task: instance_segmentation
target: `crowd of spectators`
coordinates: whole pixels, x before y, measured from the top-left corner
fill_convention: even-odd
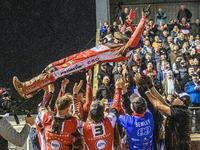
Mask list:
[[[101,64],[98,74],[98,84],[100,87],[105,86],[104,93],[101,87],[97,92],[98,93],[97,97],[102,97],[107,99],[112,98],[113,94],[106,94],[106,88],[108,92],[112,91],[112,86],[117,80],[120,75],[126,74],[128,79],[132,84],[130,89],[134,89],[135,87],[134,81],[131,80],[138,71],[141,75],[150,76],[153,80],[154,85],[163,97],[168,103],[171,103],[175,97],[176,93],[186,92],[191,96],[192,100],[192,105],[190,106],[199,107],[200,105],[200,88],[199,90],[200,83],[199,79],[200,71],[200,25],[199,18],[196,18],[194,23],[189,23],[192,16],[192,13],[182,5],[178,13],[177,18],[179,22],[176,21],[176,17],[168,22],[166,22],[167,14],[164,13],[161,8],[158,9],[158,13],[156,15],[156,19],[155,24],[153,19],[149,19],[144,30],[143,35],[143,40],[141,40],[142,46],[139,48],[132,51],[131,55],[129,60],[121,62],[115,63],[105,63]],[[120,19],[121,24],[117,25],[117,21],[110,25],[105,20],[104,25],[101,29],[100,37],[100,44],[109,43],[113,43],[115,40],[114,33],[121,30],[124,22],[128,17],[128,8],[125,8],[123,13],[121,14]],[[199,118],[200,116],[199,111],[195,111],[198,118],[196,120],[196,124],[199,124]],[[105,83],[104,79],[109,80],[109,83]],[[196,130],[200,131],[199,129],[196,125]]]
[[[73,90],[73,96],[64,92],[69,80],[63,79],[61,86],[60,92],[56,101],[54,115],[52,115],[50,107],[51,102],[54,91],[54,85],[51,84],[43,88],[44,92],[43,101],[39,104],[38,111],[38,115],[35,122],[36,128],[32,128],[30,136],[33,146],[38,146],[38,149],[85,149],[86,146],[89,149],[102,149],[106,148],[111,149],[146,149],[163,149],[164,139],[166,139],[166,149],[190,149],[190,114],[187,106],[196,107],[200,107],[200,82],[199,78],[200,72],[200,41],[199,37],[200,31],[200,25],[198,17],[195,21],[195,23],[190,26],[189,22],[192,15],[189,10],[182,5],[178,13],[179,24],[176,20],[172,20],[167,24],[166,20],[167,16],[160,7],[156,16],[156,24],[153,19],[149,19],[146,25],[140,40],[141,47],[130,50],[131,54],[128,60],[115,63],[104,63],[100,64],[98,75],[98,89],[95,97],[93,97],[92,76],[92,72],[90,69],[86,74],[86,100],[84,104],[83,93],[79,93],[84,81],[80,81],[79,85],[75,84]],[[101,34],[99,44],[111,44],[116,43],[115,32],[120,32],[124,23],[128,18],[128,8],[125,8],[119,19],[121,24],[117,25],[115,21],[111,27],[105,20],[101,29]],[[195,114],[196,118],[195,130],[200,132],[200,112],[198,109]],[[12,142],[13,141],[6,136],[5,129],[2,129],[3,133],[0,134],[5,140]],[[27,118],[27,123],[33,125],[34,119]],[[30,128],[29,125],[25,137],[27,137]],[[147,10],[150,12],[150,5]],[[193,103],[190,105],[191,99]],[[0,119],[4,119],[1,115]],[[25,141],[24,139],[20,147]],[[121,100],[123,105],[121,107]]]

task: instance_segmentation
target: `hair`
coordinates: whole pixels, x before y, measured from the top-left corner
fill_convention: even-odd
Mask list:
[[[137,97],[136,95],[138,94],[134,95],[133,93],[130,97],[130,100],[133,108],[136,113],[140,114],[144,114],[145,113],[147,108],[147,104],[145,99],[141,97]]]
[[[73,96],[69,93],[66,94],[58,99],[56,102],[56,106],[57,110],[66,110],[64,109],[69,108],[73,101]]]

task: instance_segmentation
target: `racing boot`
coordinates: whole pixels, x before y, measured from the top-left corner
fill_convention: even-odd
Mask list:
[[[26,99],[29,98],[33,97],[34,94],[36,94],[36,90],[37,91],[49,84],[55,81],[56,80],[52,75],[52,73],[46,72],[48,73],[43,73],[34,78],[29,81],[24,82],[20,82],[16,76],[13,77],[13,84],[18,93],[24,98]]]

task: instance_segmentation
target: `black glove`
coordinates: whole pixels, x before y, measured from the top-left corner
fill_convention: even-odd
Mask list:
[[[148,91],[150,91],[149,86],[146,84],[142,84],[144,85],[140,85],[143,92],[146,93]]]
[[[143,9],[143,17],[148,18],[148,17],[151,13],[150,4],[145,10],[143,7],[142,11]]]
[[[149,76],[145,76],[145,81],[146,79],[147,84],[149,87],[150,90],[153,86],[153,83],[150,77]]]

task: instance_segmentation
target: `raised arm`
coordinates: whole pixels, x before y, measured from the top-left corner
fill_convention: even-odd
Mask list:
[[[150,91],[146,91],[145,93],[148,98],[154,107],[160,111],[166,114],[166,115],[170,115],[171,117],[171,114],[170,107],[165,105],[162,103],[161,102],[160,100],[159,100],[155,97],[154,96]]]
[[[87,74],[86,72],[86,78],[87,82],[86,89],[86,102],[83,107],[83,121],[86,121],[87,119],[90,108],[90,106],[93,100],[93,92],[91,80],[92,78],[92,72],[90,69]]]
[[[126,53],[129,47],[133,47],[132,48],[137,46],[138,43],[143,32],[147,19],[150,14],[151,10],[150,12],[150,6],[148,6],[147,9],[143,9],[142,14],[142,18],[139,23],[136,29],[129,40],[126,44],[126,45],[122,47],[119,51],[122,56],[124,56]]]
[[[156,92],[158,91],[153,87],[152,82],[151,83],[147,82],[152,80],[148,80],[148,78],[144,76],[145,77],[142,77],[140,78],[138,83],[140,86],[143,92],[145,93],[149,100],[155,108],[164,113],[167,115],[171,115],[170,106],[169,106],[165,104],[162,103],[164,103],[164,99],[159,95],[160,94]],[[154,94],[158,96],[158,98],[153,95],[151,91],[151,90],[156,93]]]
[[[78,102],[79,104],[78,99],[78,93],[80,90],[83,84],[83,80],[81,80],[78,85],[76,82],[73,89],[74,102],[73,100],[73,113],[76,117],[77,116],[79,115],[78,106]]]

